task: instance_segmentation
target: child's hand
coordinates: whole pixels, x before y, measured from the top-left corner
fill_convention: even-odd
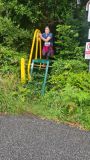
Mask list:
[[[42,34],[39,34],[40,38],[42,38]]]

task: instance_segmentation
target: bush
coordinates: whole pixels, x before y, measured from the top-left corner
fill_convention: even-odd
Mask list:
[[[73,74],[75,73],[69,73],[69,74],[66,72],[62,73],[64,74],[60,74],[55,76],[53,75],[50,80],[51,84],[51,85],[53,88],[53,90],[60,90],[64,88],[67,84],[71,84],[69,85],[76,87],[78,89],[88,92],[90,91],[90,74],[86,72],[77,73]]]
[[[81,47],[79,47],[79,43],[78,39],[79,35],[77,30],[73,29],[73,27],[68,25],[58,25],[56,31],[57,29],[57,39],[56,43],[57,47],[58,58],[60,58],[60,57],[64,59],[70,59],[75,58],[76,60],[76,57],[81,58],[81,52],[83,56],[83,48]],[[77,54],[78,52],[78,56],[76,56]]]
[[[0,77],[0,112],[17,113],[21,113],[25,111],[26,112],[29,105],[27,99],[26,101],[27,94],[31,93],[30,92],[30,88],[29,90],[21,85],[19,82],[18,77],[14,75],[7,75],[9,76],[5,75],[7,76]]]
[[[38,104],[39,102],[39,106],[42,106],[38,108],[40,111],[39,111],[38,112],[41,114],[40,112],[41,111],[45,116],[46,116],[46,112],[48,116],[48,112],[49,113],[49,117],[55,118],[53,119],[58,119],[62,121],[67,121],[75,123],[79,125],[80,127],[80,123],[83,127],[90,129],[90,96],[90,92],[83,91],[78,89],[73,86],[72,86],[69,84],[67,84],[64,89],[57,91],[59,90],[50,90],[43,98],[36,103]],[[37,110],[37,107],[36,109]]]
[[[66,84],[64,88],[60,90],[55,91],[57,90],[55,89],[54,91],[53,89],[48,92],[45,96],[46,99],[44,101],[45,105],[49,107],[58,108],[63,108],[61,107],[67,108],[68,105],[69,107],[69,104],[75,104],[75,106],[80,107],[84,107],[89,105],[90,103],[90,92],[83,91],[75,87],[70,85],[71,84]]]
[[[82,61],[78,60],[73,60],[75,59],[71,60],[67,60],[59,59],[58,60],[54,62],[52,69],[52,75],[56,75],[55,76],[64,73],[62,72],[66,72],[71,73],[69,72],[77,73],[85,71],[87,71],[88,67],[87,64],[84,59]]]
[[[9,47],[7,47],[0,45],[0,70],[2,74],[13,73],[17,73],[17,70],[19,74],[20,66],[20,61],[22,56],[26,57],[25,56],[25,54],[23,53],[15,52],[17,51],[13,50]]]

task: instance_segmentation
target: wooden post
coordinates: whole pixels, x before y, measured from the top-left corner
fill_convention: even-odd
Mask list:
[[[86,42],[85,56],[85,60],[86,58],[89,62],[89,73],[90,71],[90,42]],[[86,5],[86,10],[88,13],[88,18],[87,19],[89,23],[90,21],[90,0],[89,0]],[[88,35],[88,40],[90,40],[90,30],[89,28]]]
[[[90,59],[89,61],[89,73],[90,71]]]

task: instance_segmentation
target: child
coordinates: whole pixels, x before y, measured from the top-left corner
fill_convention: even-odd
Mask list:
[[[44,58],[47,59],[50,57],[53,57],[54,53],[53,46],[53,35],[54,34],[50,33],[50,29],[47,25],[45,28],[45,33],[41,34],[40,33],[40,37],[44,42],[43,50],[42,50]]]

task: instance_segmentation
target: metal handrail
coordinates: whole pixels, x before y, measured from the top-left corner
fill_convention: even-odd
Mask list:
[[[36,60],[38,56],[38,49],[39,51],[40,60],[42,58],[41,47],[41,39],[39,37],[40,32],[41,33],[39,29],[36,29],[34,33],[33,42],[32,40],[32,45],[29,58],[28,65],[28,80],[30,80],[31,79],[30,72],[31,67],[32,57],[34,53],[34,48],[36,47],[36,51],[34,57]],[[36,45],[37,46],[35,46],[35,45]]]

